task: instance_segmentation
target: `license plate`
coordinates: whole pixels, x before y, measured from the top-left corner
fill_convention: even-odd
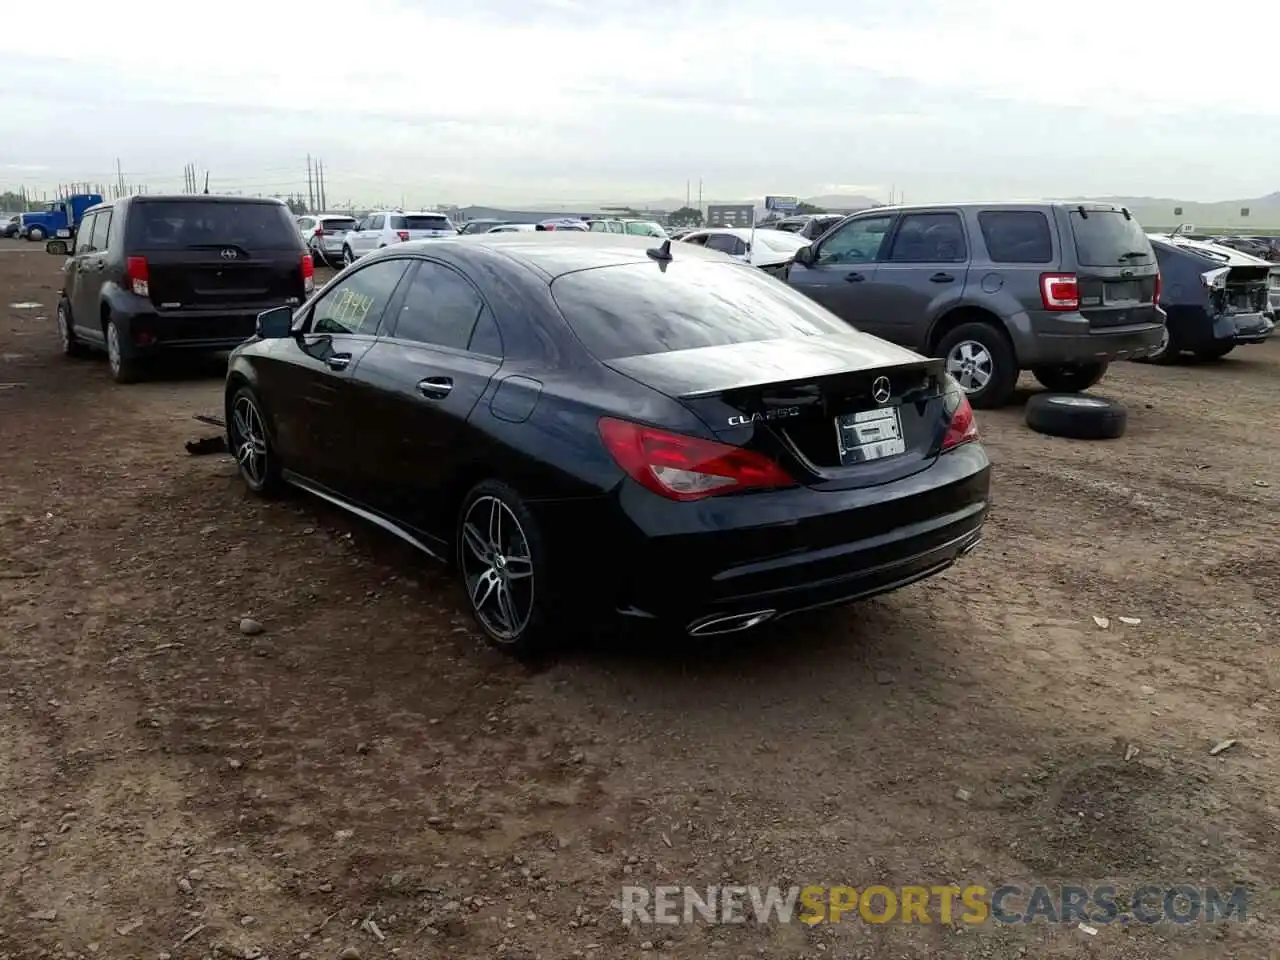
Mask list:
[[[838,416],[835,421],[839,452],[842,465],[867,462],[905,453],[905,441],[903,437],[899,410],[896,406]]]
[[[1107,303],[1130,302],[1139,300],[1137,284],[1133,282],[1106,283],[1105,292],[1105,298]]]

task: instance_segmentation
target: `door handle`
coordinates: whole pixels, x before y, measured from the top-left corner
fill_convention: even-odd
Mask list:
[[[844,277],[847,282],[862,282],[865,278],[861,273],[855,272],[851,272]]]
[[[930,282],[941,283],[946,283],[953,282],[955,278],[953,275],[942,272],[933,274],[930,278]]]
[[[352,358],[350,354],[339,354],[326,358],[325,363],[331,370],[340,371],[346,369],[350,363]]]
[[[442,399],[448,396],[453,388],[452,377],[429,377],[418,382],[417,387],[419,394],[428,399]]]

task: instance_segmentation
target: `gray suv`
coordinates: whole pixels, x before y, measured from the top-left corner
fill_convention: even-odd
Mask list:
[[[1072,392],[1088,389],[1102,378],[1111,360],[1142,358],[1160,349],[1166,316],[1159,307],[1159,273],[1155,255],[1143,230],[1126,209],[1103,203],[975,203],[882,208],[857,213],[841,221],[796,255],[789,283],[860,330],[945,360],[948,372],[959,381],[975,407],[994,408],[1010,401],[1020,370],[1029,370],[1049,390]]]

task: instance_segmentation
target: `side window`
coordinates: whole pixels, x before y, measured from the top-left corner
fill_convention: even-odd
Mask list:
[[[967,253],[963,231],[959,215],[954,213],[918,213],[903,216],[888,256],[888,261],[928,263],[965,261]]]
[[[684,238],[684,242],[701,246],[707,246],[709,238],[707,234],[694,234]]]
[[[315,220],[307,217],[302,217],[297,219],[298,226],[301,232],[306,232],[315,228]]]
[[[392,298],[409,262],[405,260],[387,260],[371,264],[346,276],[341,284],[327,292],[313,305],[309,332],[319,334],[374,334],[384,310]]]
[[[363,231],[368,229],[368,218],[360,219],[353,228],[353,231]]]
[[[727,234],[713,234],[706,239],[705,246],[711,249],[730,254],[736,254],[741,252],[742,243],[737,237]]]
[[[84,217],[76,231],[75,253],[80,254],[93,252],[94,248],[92,238],[94,228],[98,215],[92,214]]]
[[[476,289],[455,270],[431,262],[420,262],[390,334],[394,337],[426,344],[462,350],[467,349],[484,304]]]
[[[96,214],[91,240],[94,250],[99,252],[107,250],[110,228],[113,213],[109,210]]]
[[[998,263],[1050,263],[1053,255],[1049,224],[1045,215],[1038,211],[985,211],[978,214],[979,224],[991,261]]]
[[[606,223],[602,221],[594,221],[589,224],[589,230],[592,232],[608,232],[608,227]]]
[[[891,228],[894,218],[889,215],[851,220],[827,237],[819,248],[816,264],[863,263],[877,260],[886,235]]]
[[[501,358],[504,354],[501,336],[496,321],[488,308],[483,307],[467,348],[470,353]]]
[[[382,214],[369,218],[367,229],[370,230],[379,230],[383,229],[385,218]]]
[[[400,230],[408,229],[408,219],[404,216],[392,216],[388,218],[390,220],[389,225],[391,229]]]

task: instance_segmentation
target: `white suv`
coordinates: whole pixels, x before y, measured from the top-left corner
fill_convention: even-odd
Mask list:
[[[444,214],[436,212],[381,211],[373,213],[362,220],[343,238],[342,259],[345,266],[364,255],[394,243],[416,240],[456,236],[458,231]]]

